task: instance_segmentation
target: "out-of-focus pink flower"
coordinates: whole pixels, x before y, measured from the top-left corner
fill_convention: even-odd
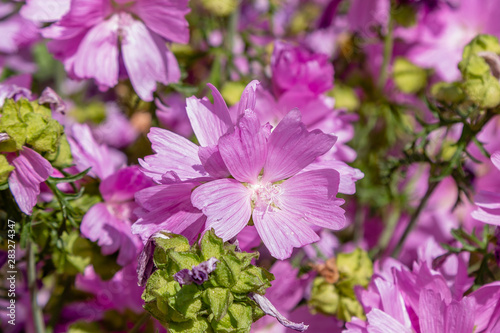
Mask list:
[[[329,61],[327,56],[323,54],[314,54],[304,49],[281,41],[277,41],[274,46],[274,50],[271,59],[271,65],[273,86],[276,97],[295,87],[298,90],[305,89],[313,93],[318,94],[325,92],[333,87],[333,66]]]
[[[173,93],[161,99],[155,99],[155,103],[158,108],[156,114],[161,124],[172,131],[185,137],[190,137],[193,133],[186,111],[186,99],[180,94]]]
[[[91,125],[91,129],[96,140],[101,143],[116,148],[124,148],[128,146],[136,140],[139,134],[137,130],[132,125],[126,115],[122,112],[117,104],[109,101],[105,106],[106,110],[106,119],[102,122],[96,125]]]
[[[205,183],[194,190],[191,198],[194,206],[202,210],[207,217],[207,229],[214,228],[217,234],[226,241],[240,233],[252,216],[257,231],[272,255],[280,259],[288,258],[291,254],[293,247],[301,247],[320,239],[310,226],[315,225],[332,229],[341,229],[345,223],[344,211],[339,207],[344,201],[335,197],[338,191],[339,173],[331,168],[304,172],[300,172],[318,157],[329,151],[336,141],[336,137],[325,134],[318,130],[308,132],[301,120],[301,116],[299,110],[291,110],[271,133],[269,124],[262,126],[254,112],[247,108],[233,131],[219,138],[218,147],[221,157],[234,179],[220,179]]]
[[[471,215],[473,218],[486,223],[495,225],[500,226],[500,192],[480,191],[475,197],[475,202],[477,209],[472,212]],[[500,170],[500,150],[491,155],[491,161],[496,168]]]
[[[380,25],[384,27],[387,25],[390,12],[390,0],[353,0],[351,3],[348,14],[348,23],[351,29],[359,32],[364,36],[368,36],[372,34],[372,27]]]
[[[457,66],[461,59],[464,46],[478,34],[485,33],[500,36],[500,22],[496,19],[500,14],[500,8],[496,0],[485,0],[480,2],[473,0],[462,0],[456,9],[441,3],[438,8],[429,13],[425,10],[419,11],[418,24],[414,27],[407,29],[399,28],[397,34],[413,45],[407,55],[411,61],[420,66],[430,68],[434,68],[439,76],[446,81],[456,80],[461,76]]]
[[[69,133],[68,139],[76,168],[80,173],[90,167],[92,168],[88,173],[89,176],[97,178],[104,179],[110,176],[117,170],[126,165],[126,158],[125,154],[106,145],[97,143],[88,125],[79,123],[71,125]]]
[[[51,174],[53,169],[50,163],[38,153],[31,149],[24,146],[17,157],[14,153],[6,155],[10,164],[15,168],[9,176],[8,181],[9,187],[21,211],[28,215],[31,215],[33,207],[36,205],[38,197],[40,193],[40,184],[47,180]]]
[[[119,251],[117,263],[123,266],[127,265],[133,261],[137,256],[142,247],[142,243],[138,237],[132,234],[130,225],[137,219],[133,212],[138,206],[134,201],[134,194],[139,191],[152,185],[151,180],[143,175],[137,166],[133,166],[118,170],[117,172],[104,179],[100,184],[99,189],[104,201],[103,203],[98,203],[91,207],[83,218],[81,225],[81,231],[82,235],[95,242],[100,246],[103,254],[108,255],[113,253]]]
[[[356,287],[356,293],[367,315],[367,322],[356,319],[346,325],[345,333],[374,332],[406,332],[410,333],[416,330],[433,333],[443,332],[447,333],[458,332],[493,332],[489,328],[497,324],[500,301],[500,283],[496,282],[485,285],[467,296],[463,296],[464,288],[458,293],[449,288],[446,279],[441,273],[431,269],[428,263],[423,261],[415,262],[412,271],[396,261],[392,260],[381,266],[381,262],[376,262],[375,267],[382,267],[382,271],[376,269],[371,282],[366,290],[361,287]],[[456,282],[468,279],[466,270],[461,270],[453,278]]]
[[[30,20],[34,22],[52,22],[56,21],[60,19],[69,11],[71,4],[71,0],[27,0],[25,5],[21,8],[20,13],[25,19]]]
[[[63,61],[66,70],[72,78],[85,79],[93,78],[102,89],[117,85],[120,75],[127,73],[136,92],[143,100],[152,101],[157,82],[166,84],[180,80],[180,70],[174,55],[166,46],[166,40],[186,44],[189,38],[188,24],[184,17],[189,11],[186,0],[172,0],[167,2],[159,0],[139,0],[128,3],[105,0],[74,0],[66,14],[54,24],[42,30],[43,37],[51,39],[47,46],[57,59]]]

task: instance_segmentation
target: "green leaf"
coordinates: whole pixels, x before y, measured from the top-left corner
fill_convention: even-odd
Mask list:
[[[208,288],[203,292],[202,297],[203,302],[207,305],[214,316],[214,320],[218,321],[226,315],[228,308],[233,302],[233,296],[229,290],[230,289],[217,287],[215,288]]]
[[[220,321],[212,320],[211,324],[214,330],[214,331],[222,333],[245,333],[250,331],[251,325],[253,321],[252,316],[252,308],[244,304],[238,303],[233,303],[229,308],[227,313]]]
[[[267,288],[271,287],[270,281],[274,280],[274,276],[270,273],[265,270],[265,269],[254,266],[250,266],[249,268],[245,270],[240,274],[238,279],[235,285],[231,289],[232,292],[237,293],[242,293],[247,294],[251,292],[255,292],[260,294],[264,294]]]
[[[201,241],[201,251],[203,262],[213,257],[217,258],[221,257],[224,252],[224,245],[222,239],[217,237],[213,228],[205,233]]]
[[[0,184],[7,182],[9,176],[11,171],[14,170],[14,167],[8,163],[7,159],[4,154],[0,154]]]
[[[65,177],[55,177],[49,176],[48,182],[50,182],[54,184],[67,183],[74,182],[79,180],[85,177],[90,170],[92,168],[90,167],[85,170],[77,174]]]
[[[170,305],[187,319],[196,319],[198,312],[202,309],[201,292],[195,283],[190,285],[186,285],[181,288],[171,300]]]

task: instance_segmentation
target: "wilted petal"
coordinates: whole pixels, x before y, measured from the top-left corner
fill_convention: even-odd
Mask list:
[[[324,154],[332,148],[336,141],[335,136],[325,134],[319,130],[309,132],[301,121],[301,113],[297,110],[292,110],[285,116],[270,135],[268,145],[268,153],[266,162],[264,166],[264,174],[263,178],[267,181],[272,182],[285,179],[296,174],[311,163],[318,157]]]
[[[252,293],[248,296],[257,303],[264,313],[273,317],[277,319],[280,324],[288,328],[301,332],[307,331],[308,326],[303,323],[295,323],[289,320],[279,313],[272,303],[264,296],[254,293]]]
[[[56,112],[64,114],[64,113],[66,109],[66,105],[62,98],[52,89],[48,87],[43,90],[43,91],[38,100],[40,104],[46,104],[44,103],[50,104],[51,110],[54,112]]]
[[[214,228],[217,235],[226,241],[237,235],[245,226],[249,222],[251,214],[251,207],[250,200],[251,192],[244,186],[234,179],[219,179],[207,183],[200,186],[193,191],[191,198],[193,205],[202,211],[207,217],[207,223],[205,229],[207,230]]]
[[[37,198],[40,193],[40,184],[49,178],[53,170],[51,164],[39,154],[30,148],[24,147],[22,151],[19,152],[19,156],[13,159],[10,163],[15,169],[11,173],[8,179],[9,187],[21,211],[28,215],[31,215],[33,207],[37,204]]]

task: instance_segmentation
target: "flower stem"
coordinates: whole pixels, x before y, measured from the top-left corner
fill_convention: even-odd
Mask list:
[[[419,204],[417,208],[413,213],[408,224],[405,229],[403,234],[399,240],[391,255],[393,257],[397,257],[399,254],[409,233],[412,231],[415,226],[422,211],[425,207],[430,197],[440,182],[429,182],[428,188],[425,194]]]
[[[42,311],[38,304],[37,297],[36,274],[35,249],[34,245],[30,239],[27,244],[28,260],[28,285],[30,293],[32,315],[36,333],[45,333],[45,326]]]
[[[392,13],[389,14],[387,32],[384,39],[383,62],[380,70],[380,74],[378,80],[377,85],[380,90],[383,90],[387,82],[389,73],[388,72],[388,68],[390,61],[392,57],[394,42],[394,20],[392,17]]]

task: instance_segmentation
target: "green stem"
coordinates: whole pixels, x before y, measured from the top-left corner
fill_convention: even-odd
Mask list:
[[[417,208],[413,213],[410,218],[410,220],[404,231],[404,232],[393,251],[391,255],[393,257],[397,257],[399,254],[409,233],[412,231],[415,226],[422,211],[425,207],[430,197],[440,182],[429,182],[428,188],[425,194],[419,204]]]
[[[146,321],[150,318],[150,314],[148,312],[144,312],[138,320],[134,326],[129,332],[130,333],[136,333],[140,331],[140,329]]]
[[[389,243],[392,236],[399,220],[401,216],[401,210],[398,204],[397,206],[394,207],[394,210],[387,220],[388,221],[376,246],[371,252],[370,254],[372,258],[379,257],[383,252],[386,248]]]
[[[394,20],[390,13],[388,21],[387,33],[384,38],[383,62],[381,68],[379,77],[377,85],[380,90],[383,90],[387,82],[389,76],[388,67],[390,63],[392,56],[394,44]]]
[[[45,326],[43,318],[42,310],[39,306],[37,299],[36,272],[35,249],[34,245],[31,240],[27,243],[28,261],[28,285],[30,293],[32,315],[36,333],[45,333]]]

